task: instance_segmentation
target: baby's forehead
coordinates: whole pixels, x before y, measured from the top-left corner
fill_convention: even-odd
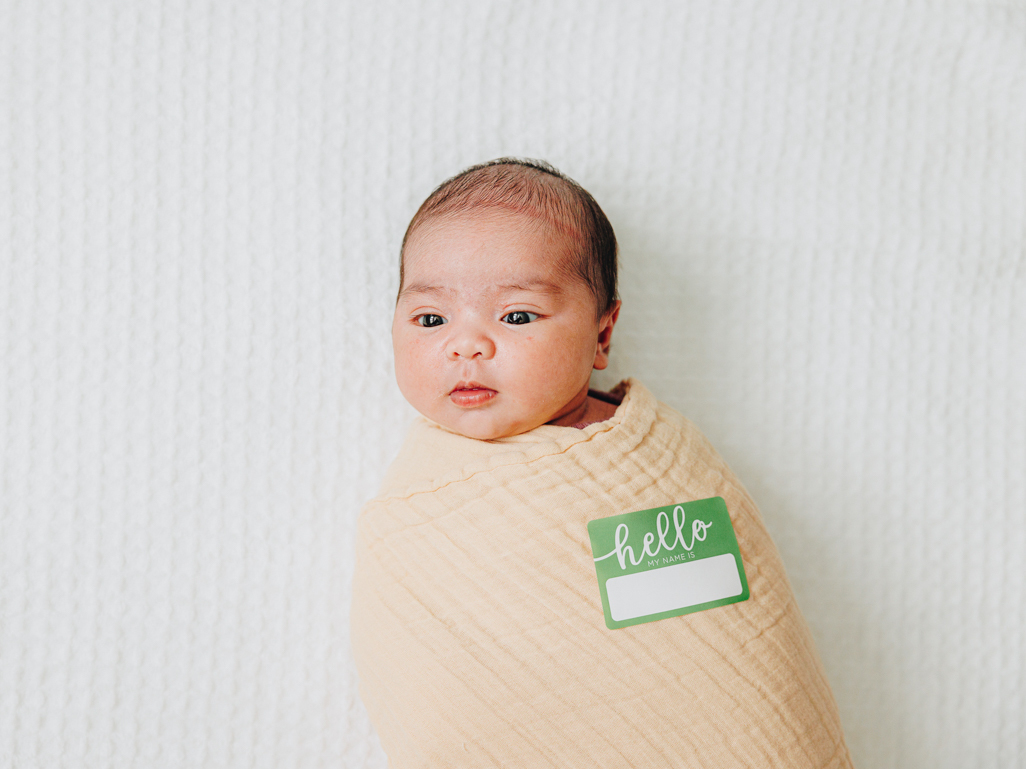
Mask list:
[[[484,278],[509,286],[546,284],[550,287],[566,288],[581,280],[575,269],[572,242],[542,218],[493,208],[461,212],[456,215],[439,216],[422,221],[408,242],[404,257],[406,278],[419,285],[422,280],[443,275]]]
[[[473,238],[474,234],[484,230],[506,236],[510,242],[529,240],[536,246],[560,254],[560,262],[575,259],[578,249],[577,239],[562,227],[543,216],[495,207],[483,207],[432,216],[421,221],[408,239],[404,257],[408,257],[420,250],[425,242],[431,242],[436,245],[459,242]]]

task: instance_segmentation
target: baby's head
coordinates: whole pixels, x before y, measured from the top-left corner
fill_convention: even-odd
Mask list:
[[[589,413],[588,385],[591,371],[607,367],[610,338],[620,308],[616,286],[616,239],[609,221],[589,192],[545,163],[505,158],[473,167],[444,182],[424,202],[409,224],[402,246],[399,290],[392,331],[397,381],[404,396],[421,414],[455,432],[483,440],[519,434],[546,423],[571,425]]]

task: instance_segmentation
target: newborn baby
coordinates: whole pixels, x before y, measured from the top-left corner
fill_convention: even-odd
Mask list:
[[[353,649],[363,698],[393,767],[847,767],[850,763],[832,696],[777,553],[749,496],[694,426],[631,379],[606,394],[589,389],[590,371],[605,368],[620,306],[616,291],[616,242],[611,225],[590,193],[545,163],[503,159],[470,168],[437,188],[415,214],[402,244],[399,291],[392,329],[397,381],[404,396],[424,417],[415,422],[378,495],[361,513],[351,621]],[[597,563],[657,565],[660,548],[684,547],[670,560],[695,558],[682,527],[688,504],[713,499],[725,505],[722,524],[741,564],[735,597],[617,623]],[[589,522],[660,508],[665,527],[630,546],[626,522],[616,530],[615,552],[592,552]],[[679,529],[668,542],[671,518]]]
[[[616,298],[616,241],[610,224],[591,196],[576,184],[545,169],[513,163],[500,163],[473,169],[446,184],[429,198],[410,224],[402,250],[401,283],[393,324],[396,377],[402,394],[422,415],[461,435],[486,441],[523,433],[545,424],[568,426],[607,419],[616,410],[609,402],[587,395],[591,370],[607,367],[610,338],[621,304]]]

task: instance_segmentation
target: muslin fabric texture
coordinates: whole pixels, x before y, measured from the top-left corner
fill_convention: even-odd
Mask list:
[[[416,420],[378,495],[361,511],[351,618],[352,643],[362,696],[394,769],[421,767],[751,767],[799,769],[851,766],[834,699],[775,547],[751,498],[711,445],[685,417],[655,399],[637,380],[622,383],[625,398],[611,419],[579,429],[549,426],[491,442],[461,437],[423,418]],[[752,595],[748,601],[618,630],[605,627],[587,528],[591,519],[721,495],[730,512]]]

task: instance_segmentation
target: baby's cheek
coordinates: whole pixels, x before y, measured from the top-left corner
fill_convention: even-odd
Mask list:
[[[405,367],[415,367],[421,365],[426,358],[426,352],[424,340],[416,337],[405,340],[401,349],[401,353],[397,356],[397,363],[401,359]]]
[[[572,362],[580,365],[582,361],[589,360],[593,354],[590,337],[579,334],[574,334],[568,333],[560,339],[560,357],[568,367]]]
[[[421,343],[417,340],[409,340],[404,344],[397,348],[395,358],[396,375],[404,392],[414,393],[419,389],[418,385],[422,377],[425,358]]]

